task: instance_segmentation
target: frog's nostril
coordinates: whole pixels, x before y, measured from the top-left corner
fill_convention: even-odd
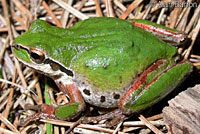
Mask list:
[[[16,45],[15,43],[14,48],[18,50],[19,48],[20,50],[20,47],[17,43]]]

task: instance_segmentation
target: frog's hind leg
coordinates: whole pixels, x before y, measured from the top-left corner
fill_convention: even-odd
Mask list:
[[[158,69],[158,68],[164,64],[163,61],[160,60],[151,66],[142,74],[140,76],[133,84],[126,92],[121,99],[119,103],[119,108],[118,110],[101,116],[97,117],[91,117],[85,118],[83,122],[92,122],[99,121],[105,119],[109,119],[113,118],[114,120],[107,126],[112,125],[116,125],[115,121],[119,120],[118,121],[118,124],[121,117],[121,121],[125,120],[126,118],[126,116],[132,115],[131,106],[130,104],[127,108],[125,104],[128,102],[134,101],[134,99],[132,99],[132,95],[141,85],[146,83],[147,76],[151,73]]]
[[[40,112],[38,113],[37,113],[24,119],[20,124],[21,126],[25,126],[26,125],[32,121],[35,121],[39,119],[54,119],[67,120],[71,120],[77,117],[85,108],[85,103],[83,99],[79,90],[72,84],[68,84],[64,85],[63,83],[59,82],[55,84],[59,85],[58,86],[63,92],[63,93],[68,95],[71,101],[71,102],[65,104],[57,107],[52,106],[44,104],[40,105],[34,106],[27,105],[26,109],[37,110]]]
[[[173,60],[168,59],[170,60],[160,60],[151,65],[147,70],[142,73],[133,84],[129,90],[123,96],[120,101],[119,107],[123,114],[128,115],[135,113],[137,113],[151,106],[159,101],[163,98],[168,94],[181,83],[192,70],[192,66],[190,62],[186,60],[178,63],[174,63]]]
[[[107,119],[113,119],[105,126],[108,127],[113,126],[120,122],[124,120],[129,116],[142,110],[154,104],[160,100],[173,90],[180,82],[184,80],[188,74],[192,71],[192,67],[191,63],[187,61],[183,61],[176,64],[173,60],[169,59],[170,60],[160,60],[156,62],[147,68],[137,79],[132,85],[126,92],[121,99],[119,103],[119,109],[113,112],[95,117],[87,117],[83,118],[82,123],[87,123],[91,122],[95,123],[102,120]]]

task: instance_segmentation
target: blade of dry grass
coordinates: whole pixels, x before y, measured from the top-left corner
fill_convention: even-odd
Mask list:
[[[75,16],[82,20],[86,19],[90,18],[88,17],[82,13],[72,7],[66,3],[61,0],[53,0],[53,1],[66,10]]]
[[[200,29],[200,17],[199,19],[196,26],[193,30],[193,32],[191,32],[192,34],[191,41],[192,39],[191,45],[190,45],[186,54],[184,57],[184,59],[188,59],[189,55],[191,52],[196,39],[199,33]],[[190,37],[191,35],[191,34],[189,35]]]
[[[65,28],[69,18],[69,14],[71,14],[69,12],[63,9],[63,12],[62,12],[60,21],[62,25],[63,28]],[[73,2],[73,0],[67,0],[68,4],[69,5],[71,6]],[[65,1],[66,1],[66,0],[65,0]]]
[[[14,133],[15,132],[9,131],[10,130],[4,129],[0,127],[0,132],[4,133],[4,134],[17,134],[17,133]],[[19,134],[19,133],[18,134]]]
[[[14,60],[18,74],[20,79],[22,83],[23,88],[24,87],[27,87],[27,84],[24,77],[19,64],[18,60],[15,58],[14,59]]]
[[[77,126],[77,127],[89,129],[93,130],[100,131],[108,133],[112,133],[115,131],[110,129],[98,127],[94,125],[91,125],[81,124]],[[40,121],[53,124],[64,126],[71,126],[75,123],[72,122],[62,121],[53,120],[55,121],[50,120],[46,120],[42,119]],[[123,134],[125,133],[119,132],[117,133],[119,134]]]
[[[7,120],[10,110],[10,109],[12,105],[12,102],[11,104],[14,92],[14,88],[12,86],[10,89],[10,93],[9,94],[7,103],[6,107],[4,111],[4,115],[3,113],[4,118],[6,118]],[[16,68],[15,71],[13,72],[15,72],[12,78],[12,83],[14,83],[16,79]],[[5,128],[5,124],[3,123],[1,123],[1,128]]]
[[[144,116],[140,115],[139,119],[150,129],[156,134],[163,134],[163,133],[149,122]]]
[[[85,4],[88,0],[83,0],[77,9],[79,11]],[[70,20],[67,26],[67,28],[71,28],[70,27],[73,22],[75,18],[74,14],[73,16]]]
[[[1,62],[3,58],[4,53],[9,43],[10,38],[8,37],[10,36],[8,36],[5,42],[1,48],[0,53],[0,63],[3,64]]]
[[[189,22],[189,23],[186,28],[185,32],[188,33],[189,33],[189,32],[191,29],[195,21],[198,17],[198,16],[200,13],[200,3],[197,8],[190,21]]]
[[[113,1],[115,5],[121,9],[122,11],[126,11],[127,8],[118,0],[115,0]],[[129,15],[130,18],[134,18],[133,14],[131,12]]]

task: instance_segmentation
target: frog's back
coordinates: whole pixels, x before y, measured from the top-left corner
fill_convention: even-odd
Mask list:
[[[78,87],[82,93],[86,101],[92,104],[103,107],[115,107],[118,103],[123,94],[128,90],[134,81],[137,76],[143,72],[146,68],[152,64],[158,59],[160,59],[173,56],[176,52],[176,49],[163,43],[152,35],[146,32],[135,27],[130,23],[119,19],[109,18],[95,18],[84,21],[80,23],[76,26],[71,29],[74,30],[78,30],[79,36],[85,38],[85,44],[91,44],[87,51],[85,51],[76,58],[71,62],[71,68],[75,73],[76,77],[74,80]],[[170,54],[167,53],[169,48],[172,50]],[[88,29],[88,35],[86,31],[83,30]]]

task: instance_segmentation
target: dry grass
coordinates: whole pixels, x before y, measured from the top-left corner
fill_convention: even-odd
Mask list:
[[[170,7],[164,8],[164,3],[171,2],[171,0],[162,0],[163,3],[150,3],[154,0],[149,1],[139,0],[132,1],[130,0],[84,0],[80,1],[76,0],[54,0],[50,1],[34,0],[9,0],[11,1],[1,0],[0,15],[0,62],[1,60],[3,78],[0,87],[0,112],[1,110],[0,118],[1,122],[0,133],[30,133],[36,130],[45,133],[46,128],[45,123],[41,123],[42,122],[49,122],[56,125],[54,127],[54,133],[63,133],[69,128],[63,126],[71,126],[73,123],[61,121],[53,121],[43,120],[37,125],[33,124],[24,127],[18,126],[20,118],[19,113],[22,113],[25,103],[38,104],[42,104],[44,100],[43,89],[40,85],[39,76],[35,76],[33,72],[28,68],[23,68],[13,56],[10,50],[10,46],[13,42],[15,38],[24,32],[27,31],[33,21],[37,19],[44,19],[54,24],[59,27],[69,28],[79,21],[92,17],[115,17],[123,19],[146,19],[166,26],[186,32],[191,40],[187,45],[179,46],[179,52],[185,59],[189,59],[194,66],[198,67],[200,64],[199,46],[194,46],[199,44],[199,40],[197,37],[199,33],[200,25],[200,8],[199,1],[194,2],[189,6],[184,6],[180,8],[174,7]],[[109,133],[127,133],[131,132],[138,133],[148,133],[153,132],[159,134],[163,132],[167,132],[162,118],[162,114],[159,114],[146,119],[141,115],[138,117],[140,121],[125,122],[124,124],[120,124],[116,129],[106,129],[92,125],[80,124],[75,130],[76,132],[81,131],[81,133],[89,133],[90,129],[94,133],[92,130],[96,130]],[[62,94],[58,96],[58,100],[63,101]],[[188,0],[188,2],[192,2],[192,0]]]

